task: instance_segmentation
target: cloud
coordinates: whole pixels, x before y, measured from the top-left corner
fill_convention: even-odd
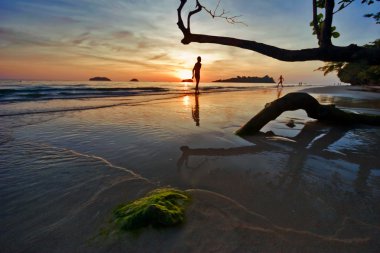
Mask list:
[[[168,54],[166,53],[161,53],[163,54],[159,54],[154,56],[148,59],[151,60],[156,60],[161,59],[168,58]]]
[[[91,33],[89,32],[85,32],[81,34],[71,41],[74,45],[80,45],[84,43],[84,42],[90,38]]]
[[[119,31],[113,32],[112,33],[113,38],[120,39],[129,39],[134,37],[134,33],[130,31],[124,30],[123,31]]]
[[[14,29],[2,27],[0,27],[0,41],[5,42],[7,46],[15,47],[16,46],[37,46],[46,47],[57,46],[56,42],[51,41],[48,39],[35,34],[29,33],[23,31],[19,31]]]
[[[59,23],[63,23],[62,22],[69,25],[77,25],[82,22],[81,20],[73,18],[74,17],[62,16],[57,16],[55,17]]]

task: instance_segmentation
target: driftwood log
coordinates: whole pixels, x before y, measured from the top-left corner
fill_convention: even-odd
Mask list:
[[[376,115],[360,114],[344,111],[337,108],[333,105],[322,105],[312,96],[306,93],[290,93],[270,103],[266,104],[265,108],[262,110],[235,133],[240,136],[249,135],[253,135],[259,133],[260,129],[270,121],[275,119],[285,111],[292,111],[302,109],[306,111],[308,117],[322,121],[324,121],[335,124],[349,125],[358,124],[367,124],[380,126],[380,115]]]

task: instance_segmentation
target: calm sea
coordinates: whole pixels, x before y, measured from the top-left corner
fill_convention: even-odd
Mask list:
[[[62,99],[87,98],[105,97],[146,95],[165,94],[174,94],[190,92],[194,89],[194,83],[174,82],[105,82],[73,81],[0,81],[0,102],[9,102],[33,100]],[[243,90],[267,87],[274,87],[276,84],[266,83],[202,83],[200,88],[202,92],[213,91],[228,91]]]
[[[192,93],[194,89],[194,83],[170,82],[106,82],[72,81],[0,81],[0,105],[2,105],[0,111],[0,116],[6,116],[36,112],[68,110],[77,110],[89,108],[89,100],[96,101],[97,98],[103,98],[103,104],[95,104],[91,103],[92,107],[112,106],[112,102],[104,103],[104,98],[113,99],[116,104],[121,102],[117,98],[132,98],[143,97],[146,99],[153,96],[163,96],[170,97]],[[252,90],[265,87],[275,87],[275,84],[261,83],[201,83],[200,88],[201,92],[224,92],[244,90]],[[42,108],[41,103],[37,104],[28,103],[28,106],[23,106],[27,102],[43,102],[43,101],[53,100],[62,101],[55,107],[51,103],[48,108]],[[84,103],[77,104],[74,108],[73,100],[80,100]],[[68,103],[61,103],[65,101]]]

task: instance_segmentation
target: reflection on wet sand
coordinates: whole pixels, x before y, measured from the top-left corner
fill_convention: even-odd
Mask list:
[[[380,107],[380,100],[376,99],[375,100],[361,99],[354,98],[346,96],[340,96],[342,97],[330,95],[319,95],[315,98],[322,104],[334,104],[339,107],[352,108],[352,107],[357,108],[367,108],[365,109],[371,108],[376,109]]]
[[[316,122],[307,124],[295,138],[285,138],[277,136],[254,136],[246,139],[255,145],[249,146],[226,148],[192,148],[185,146],[180,148],[182,154],[177,163],[179,172],[186,181],[202,184],[202,179],[209,184],[209,188],[216,192],[221,192],[247,206],[253,211],[264,215],[275,224],[288,227],[315,232],[319,234],[332,234],[337,232],[339,228],[347,218],[370,224],[379,224],[380,206],[377,201],[380,196],[378,177],[371,176],[372,171],[376,171],[380,169],[377,157],[379,149],[370,142],[361,145],[367,145],[373,147],[367,149],[362,146],[355,148],[355,144],[350,141],[355,135],[352,128],[329,127]],[[246,156],[250,157],[249,162],[242,165],[243,170],[238,168],[232,170],[213,168],[206,172],[207,166],[207,158]],[[260,170],[255,163],[264,157],[269,163],[279,164],[271,172]],[[228,182],[232,186],[219,185],[219,182]],[[357,153],[360,150],[370,150],[370,152]],[[203,162],[198,161],[203,157]]]
[[[281,97],[283,89],[283,87],[278,87],[277,90],[277,99],[279,99]]]
[[[195,104],[193,108],[192,106],[192,117],[194,121],[196,124],[196,126],[200,126],[200,118],[199,101],[199,95],[197,92],[194,96],[195,100]]]
[[[183,97],[183,105],[186,107],[188,107],[190,103],[190,97],[191,96],[187,95]]]

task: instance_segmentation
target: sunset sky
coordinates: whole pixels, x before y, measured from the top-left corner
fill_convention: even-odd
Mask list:
[[[142,81],[177,81],[181,78],[191,78],[191,70],[198,55],[202,56],[202,80],[207,81],[239,75],[262,76],[267,74],[276,78],[281,74],[285,76],[285,82],[292,83],[304,82],[311,83],[331,83],[339,81],[334,74],[324,77],[322,73],[312,71],[324,63],[318,61],[299,63],[282,62],[247,50],[211,44],[202,44],[192,43],[188,45],[181,45],[182,34],[177,27],[176,11],[180,0],[6,0],[0,0],[0,79],[67,80],[85,80],[93,76],[106,76],[115,81],[127,81],[134,77]],[[192,32],[235,37],[253,40],[289,49],[298,49],[318,46],[309,26],[312,17],[311,0],[274,1],[252,0],[222,0],[221,5],[233,15],[243,15],[240,19],[248,25],[231,25],[222,20],[213,19],[206,14],[201,14],[193,18]],[[371,42],[380,37],[380,25],[376,25],[374,20],[362,17],[365,13],[379,11],[379,2],[369,7],[360,4],[361,0],[334,16],[334,23],[342,36],[338,39],[334,40],[334,44],[343,46],[353,43],[360,45]],[[217,0],[202,1],[211,8],[216,6]]]

